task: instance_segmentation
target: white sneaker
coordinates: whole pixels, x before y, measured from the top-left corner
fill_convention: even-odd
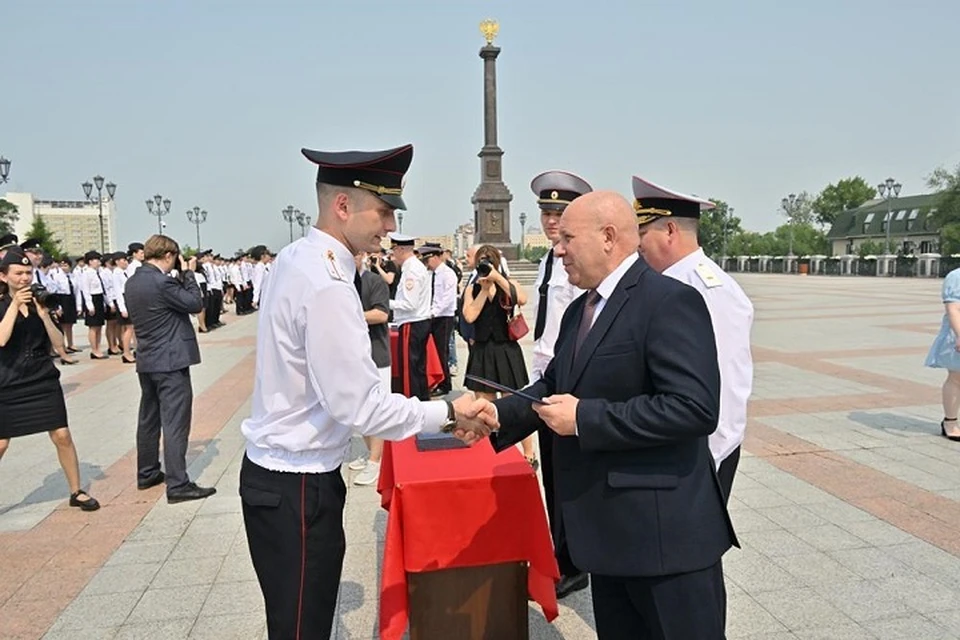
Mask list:
[[[355,485],[365,486],[375,484],[379,478],[380,462],[368,462],[365,468],[358,474],[354,480]]]
[[[351,470],[357,471],[362,470],[367,467],[367,460],[362,455],[349,464],[348,467]]]

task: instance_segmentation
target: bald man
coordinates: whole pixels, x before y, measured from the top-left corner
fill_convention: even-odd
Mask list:
[[[637,254],[638,234],[633,208],[620,194],[596,191],[575,199],[563,212],[555,254],[561,258],[571,284],[587,291],[570,305],[562,320],[553,358],[540,380],[526,389],[526,394],[544,398],[547,404],[533,404],[517,395],[495,401],[500,427],[491,437],[497,451],[510,447],[544,424],[554,432],[555,496],[572,562],[590,575],[598,639],[718,640],[724,638],[726,600],[720,558],[736,541],[708,446],[708,436],[717,428],[720,382],[715,341],[708,310],[697,290],[656,272]]]

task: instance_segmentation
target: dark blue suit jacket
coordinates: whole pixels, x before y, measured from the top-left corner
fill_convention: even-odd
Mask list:
[[[129,316],[133,324],[137,343],[136,368],[138,373],[153,373],[177,371],[200,363],[200,353],[195,331],[188,315],[200,312],[203,308],[202,294],[193,273],[189,271],[184,273],[182,282],[165,274],[152,264],[145,263],[126,281],[124,294]]]
[[[630,577],[661,576],[694,571],[713,566],[736,540],[706,441],[718,422],[720,381],[714,335],[708,310],[697,290],[654,271],[641,258],[627,271],[603,307],[574,362],[574,343],[586,295],[572,302],[562,321],[554,357],[541,380],[526,389],[537,398],[568,393],[580,399],[577,411],[578,436],[554,437],[553,456],[557,515],[574,564],[582,570],[603,575]],[[490,437],[498,451],[519,442],[542,424],[528,401],[512,396],[496,401],[502,428]]]

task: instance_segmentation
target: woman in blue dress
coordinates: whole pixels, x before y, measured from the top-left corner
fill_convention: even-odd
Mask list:
[[[941,424],[941,435],[953,441],[960,441],[960,426],[957,421],[960,404],[960,268],[953,270],[945,277],[942,290],[942,298],[945,308],[940,330],[931,347],[924,365],[930,367],[947,369],[947,377],[942,388],[942,400],[944,411],[944,418]]]

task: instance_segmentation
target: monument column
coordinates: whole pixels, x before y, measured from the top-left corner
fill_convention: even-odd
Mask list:
[[[510,205],[512,195],[502,179],[502,149],[498,146],[497,133],[497,110],[496,61],[501,49],[492,45],[499,28],[495,21],[485,20],[480,24],[480,29],[486,40],[486,45],[481,48],[479,54],[484,61],[484,145],[478,155],[481,161],[481,180],[471,199],[474,209],[474,224],[478,243],[495,245],[509,259],[517,259],[517,247],[510,240]]]

